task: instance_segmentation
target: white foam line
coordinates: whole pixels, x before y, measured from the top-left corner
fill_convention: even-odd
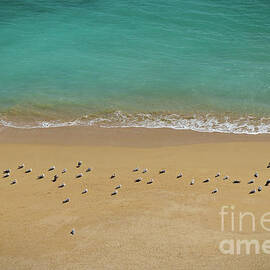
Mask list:
[[[270,118],[260,118],[256,120],[253,116],[241,117],[238,119],[231,120],[228,116],[223,117],[221,121],[211,115],[199,116],[194,115],[194,117],[185,119],[179,115],[175,114],[154,116],[150,114],[145,114],[141,113],[135,114],[129,114],[118,111],[111,114],[106,118],[104,117],[89,119],[85,116],[81,119],[77,119],[73,121],[64,122],[58,121],[43,121],[37,122],[31,125],[27,124],[24,125],[6,121],[4,120],[0,120],[0,125],[7,127],[28,129],[41,128],[49,128],[73,126],[96,126],[104,128],[128,128],[132,127],[147,128],[169,128],[179,130],[191,130],[199,132],[211,132],[241,134],[251,134],[255,135],[260,134],[270,134]]]

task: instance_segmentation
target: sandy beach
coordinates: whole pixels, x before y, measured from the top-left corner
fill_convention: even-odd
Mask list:
[[[263,186],[270,175],[269,163],[270,135],[241,135],[201,133],[163,129],[100,129],[76,127],[68,128],[36,129],[19,129],[5,128],[0,131],[0,141],[1,153],[0,158],[1,170],[11,169],[10,177],[0,178],[0,270],[29,269],[202,269],[269,269],[270,265],[269,255],[262,251],[262,245],[265,240],[270,240],[269,232],[260,225],[261,216],[270,211],[269,202],[270,187]],[[260,245],[259,255],[252,246],[250,255],[246,255],[244,246],[240,254],[223,254],[220,249],[220,243],[225,239],[238,240],[257,240]],[[239,212],[251,212],[255,218],[256,228],[252,232],[252,222],[247,216],[243,223],[243,231],[239,230]],[[221,230],[221,217],[219,213],[225,205],[227,213],[224,217],[224,231]],[[118,184],[122,185],[116,196],[110,196]],[[235,228],[232,232],[232,211],[235,218]],[[25,163],[24,169],[16,169],[20,163]],[[75,168],[80,159],[83,163],[80,168]],[[56,182],[52,182],[55,174],[60,175]],[[46,175],[42,180],[36,178],[43,173]],[[32,172],[27,174],[24,171],[32,167]],[[53,164],[56,168],[52,171],[47,171]],[[238,184],[231,183],[236,179],[242,181]],[[63,204],[65,198],[70,198],[70,202]],[[158,174],[161,169],[167,170],[164,174]],[[255,194],[248,194],[252,189],[256,189]],[[17,182],[14,186],[10,184],[15,178]],[[57,188],[62,183],[67,185],[63,188]],[[180,171],[184,177],[176,178]],[[75,178],[79,173],[83,173],[83,177]],[[85,172],[88,167],[92,168],[92,172]],[[136,167],[140,168],[138,172],[131,171]],[[152,184],[146,184],[150,179],[154,179]],[[262,186],[262,192],[257,191],[258,186]],[[194,177],[195,185],[189,185]],[[88,193],[81,194],[84,189],[88,189]],[[75,235],[69,234],[74,227]],[[117,177],[109,179],[114,172]],[[254,172],[258,172],[258,178],[254,177]],[[149,170],[145,173],[141,173],[144,168]],[[229,180],[222,180],[228,174]],[[253,178],[255,183],[247,184]],[[220,171],[220,177],[214,177]],[[217,188],[219,192],[211,194]],[[141,177],[142,181],[134,182]],[[65,167],[67,172],[61,173]],[[209,177],[209,182],[203,183]]]

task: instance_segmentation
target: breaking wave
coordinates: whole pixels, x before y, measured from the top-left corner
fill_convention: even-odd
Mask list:
[[[178,114],[150,113],[135,113],[133,114],[117,111],[112,113],[108,113],[103,115],[86,115],[82,117],[68,121],[62,121],[58,120],[50,121],[35,121],[31,123],[27,123],[12,121],[5,119],[0,120],[0,124],[4,127],[23,128],[27,129],[36,128],[49,128],[73,126],[87,126],[107,128],[128,128],[132,127],[149,128],[170,128],[180,130],[190,130],[200,132],[216,132],[223,133],[246,134],[266,134],[270,133],[270,117],[257,117],[251,116],[241,117],[237,117],[229,115],[218,116],[210,114],[196,114],[187,116]]]

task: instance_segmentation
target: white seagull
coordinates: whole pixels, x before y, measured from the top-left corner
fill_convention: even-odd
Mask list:
[[[40,179],[43,179],[45,176],[45,174],[42,174],[36,178]]]
[[[151,180],[146,183],[148,184],[152,184],[153,183],[153,179],[151,179]]]
[[[63,200],[63,203],[67,203],[70,202],[70,198],[66,198],[68,199]]]
[[[82,194],[86,194],[88,191],[88,189],[86,189],[82,191]]]
[[[231,183],[235,184],[239,184],[240,182],[240,180],[235,180]]]
[[[142,178],[139,178],[135,180],[135,182],[139,182],[142,181]]]
[[[11,170],[9,169],[7,169],[3,171],[3,174],[10,174],[11,172]]]
[[[51,171],[55,169],[55,166],[53,166],[49,168],[48,171]]]
[[[56,180],[60,177],[58,175],[54,175],[54,180],[53,178],[52,182],[56,182]]]

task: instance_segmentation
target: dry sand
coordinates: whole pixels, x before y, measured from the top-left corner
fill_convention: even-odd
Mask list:
[[[270,137],[199,133],[168,130],[122,129],[61,128],[57,129],[29,130],[3,129],[0,134],[0,170],[11,168],[11,176],[0,179],[0,270],[31,269],[235,269],[270,269],[270,255],[264,254],[261,249],[257,256],[252,248],[251,255],[246,255],[245,250],[239,255],[223,255],[218,248],[223,239],[256,239],[261,244],[270,238],[270,233],[260,227],[260,217],[270,210],[269,202],[270,188],[263,185],[270,175],[270,169],[265,168],[269,161]],[[230,229],[230,215],[225,216],[225,231],[221,233],[221,218],[219,213],[223,205],[235,207],[235,232]],[[239,232],[239,211],[253,213],[256,219],[256,231],[252,232],[249,218],[244,221],[244,230]],[[259,186],[263,186],[262,192],[249,195],[248,191]],[[254,184],[247,184],[257,170],[259,175]],[[110,196],[118,184],[123,185],[116,196]],[[78,160],[83,160],[83,165],[80,169],[75,167]],[[22,161],[26,167],[20,170],[16,168]],[[32,173],[25,175],[24,170],[32,167]],[[51,181],[56,173],[60,176],[55,183]],[[241,179],[241,184],[232,184],[233,179]],[[56,187],[63,182],[67,184],[62,190]],[[64,205],[62,202],[67,196],[72,200]],[[48,167],[56,165],[55,171],[48,172]],[[184,176],[180,179],[175,179],[180,170]],[[37,176],[45,173],[45,178],[37,181]],[[80,171],[84,174],[82,178],[74,178]],[[166,169],[166,174],[159,175],[159,169]],[[138,183],[133,182],[137,177],[142,177],[142,181]],[[195,178],[195,185],[189,185],[191,178]],[[210,178],[210,183],[201,183],[205,178]],[[63,167],[68,169],[67,174],[61,174]],[[230,180],[221,180],[226,175],[230,175]],[[17,179],[17,184],[9,185],[13,179]],[[87,194],[80,194],[85,188],[89,189]],[[214,177],[217,172],[221,172],[221,178]],[[154,180],[153,184],[146,184],[152,177]],[[146,174],[140,173],[145,168],[149,168]],[[215,194],[210,193],[216,188],[220,191]],[[139,172],[131,172],[136,167],[140,168]],[[69,233],[75,227],[75,236]],[[91,172],[84,172],[89,167],[93,168]],[[110,177],[113,172],[116,176],[112,181]]]

